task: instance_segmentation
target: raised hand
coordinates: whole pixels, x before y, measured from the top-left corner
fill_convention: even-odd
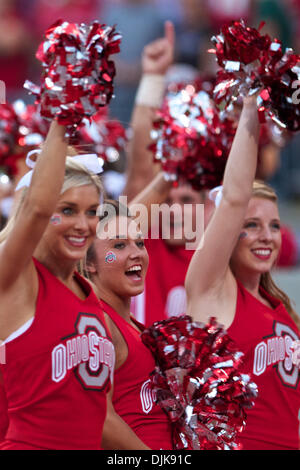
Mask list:
[[[142,57],[142,70],[143,74],[157,74],[164,75],[170,66],[173,62],[174,58],[175,36],[174,26],[172,22],[166,20],[165,25],[165,33],[164,37],[158,39],[145,46]]]

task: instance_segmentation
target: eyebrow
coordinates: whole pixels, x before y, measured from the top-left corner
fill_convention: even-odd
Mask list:
[[[75,207],[76,207],[79,205],[76,203],[66,201],[62,201],[58,204],[63,205],[69,205]],[[98,207],[99,205],[99,203],[94,203],[96,204],[92,204],[88,207]]]
[[[117,235],[113,237],[108,238],[110,239],[109,240],[123,239],[128,240],[128,236],[124,235]],[[143,238],[142,233],[138,233],[140,234],[137,234],[137,238],[135,239],[139,239]]]
[[[245,218],[245,222],[252,220],[256,221],[260,221],[261,219],[257,217],[250,217],[246,219]],[[277,221],[275,222],[280,222],[280,219],[276,218],[272,219],[271,218],[271,222]]]

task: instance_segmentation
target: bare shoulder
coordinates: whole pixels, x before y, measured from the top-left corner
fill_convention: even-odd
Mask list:
[[[33,262],[31,262],[24,271],[22,275],[10,287],[10,288],[0,293],[1,297],[0,308],[0,322],[1,340],[5,339],[35,315],[36,303],[39,288],[39,284],[37,272]]]

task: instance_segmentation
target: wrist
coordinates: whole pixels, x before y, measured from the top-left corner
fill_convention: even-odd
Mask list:
[[[248,117],[254,120],[255,122],[256,120],[258,121],[259,114],[258,112],[258,108],[256,102],[244,102],[242,112],[243,116],[247,118]]]
[[[245,96],[243,100],[243,107],[249,109],[257,109],[257,96],[255,95],[251,95],[253,96]]]
[[[136,105],[148,106],[151,107],[158,108],[161,106],[165,89],[165,79],[164,75],[156,74],[150,74],[146,73],[143,74],[136,94],[135,101]]]

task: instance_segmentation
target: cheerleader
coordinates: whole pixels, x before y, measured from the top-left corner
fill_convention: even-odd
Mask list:
[[[51,125],[45,144],[33,170],[24,176],[18,186],[22,189],[21,200],[14,214],[0,236],[0,338],[5,344],[5,362],[1,367],[8,410],[9,425],[1,449],[100,449],[102,429],[106,413],[106,394],[109,388],[114,361],[114,351],[98,301],[89,284],[75,272],[76,263],[84,257],[94,238],[98,219],[96,213],[102,189],[98,176],[97,156],[66,158],[68,151],[64,127],[54,121]]]
[[[155,396],[151,390],[149,377],[155,366],[155,361],[149,349],[142,343],[140,335],[144,328],[131,314],[131,298],[143,292],[149,259],[142,233],[127,208],[114,200],[105,204],[95,240],[87,254],[86,273],[99,297],[105,314],[105,319],[110,331],[116,354],[116,359],[113,390],[108,395],[108,412],[104,427],[102,444],[105,449],[118,449],[147,450],[172,449],[172,439],[171,426],[166,414],[155,401]],[[135,199],[135,203],[142,203],[147,207],[152,201],[158,203],[169,189],[162,174],[159,174],[149,186]]]
[[[167,417],[155,402],[155,398],[151,392],[149,376],[154,369],[155,363],[150,352],[141,342],[140,335],[144,327],[137,322],[131,314],[131,298],[143,292],[145,278],[149,260],[144,240],[127,211],[115,203],[104,206],[102,210],[103,215],[100,221],[96,238],[88,253],[86,270],[103,305],[106,320],[111,333],[116,352],[116,364],[114,378],[114,389],[109,399],[108,414],[103,435],[103,446],[108,449],[144,449],[143,444],[151,449],[172,449],[171,432]],[[241,117],[229,160],[229,165],[235,158],[237,147],[249,145],[250,161],[255,159],[256,141],[250,131],[258,127],[253,105],[247,103]],[[158,195],[163,199],[168,188],[159,174],[150,186],[141,195],[131,202],[130,207],[136,202],[143,203],[155,200],[158,204]],[[193,309],[189,313],[195,321],[199,315],[198,309]],[[194,279],[199,279],[195,274]],[[249,125],[249,117],[252,121]]]
[[[286,294],[279,289],[272,280],[270,272],[276,261],[280,250],[281,242],[280,220],[276,195],[270,187],[262,183],[254,182],[257,161],[259,128],[255,98],[245,98],[237,134],[234,141],[225,171],[223,187],[213,192],[217,208],[205,232],[203,247],[195,251],[188,270],[185,284],[187,295],[187,313],[196,320],[205,321],[211,316],[215,316],[226,328],[240,350],[244,352],[244,372],[253,374],[253,379],[258,385],[258,395],[253,409],[249,410],[246,428],[239,438],[244,449],[299,449],[298,434],[299,427],[298,416],[300,404],[299,370],[292,362],[292,342],[299,339],[299,321]]]

